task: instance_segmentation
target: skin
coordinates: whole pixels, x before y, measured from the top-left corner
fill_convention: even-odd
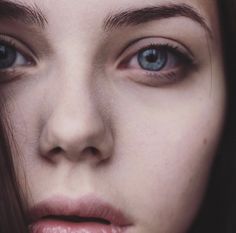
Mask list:
[[[195,8],[202,16],[212,32],[212,39],[199,24],[186,17],[175,17],[167,19],[157,20],[136,26],[130,26],[103,32],[102,25],[104,18],[112,12],[116,12],[122,9],[137,8],[167,3],[163,0],[122,0],[116,1],[102,0],[98,1],[56,0],[45,1],[39,0],[31,0],[26,3],[32,2],[38,5],[49,21],[44,30],[12,21],[0,23],[0,33],[15,34],[36,53],[36,65],[28,66],[24,65],[14,68],[23,74],[2,83],[1,90],[5,99],[5,110],[10,121],[17,148],[13,149],[14,159],[19,178],[24,188],[27,183],[28,188],[23,190],[30,207],[50,197],[61,195],[71,198],[78,198],[88,194],[94,194],[111,203],[132,219],[132,225],[126,233],[185,233],[196,214],[203,196],[210,168],[219,143],[224,118],[225,102],[225,88],[217,10],[213,2],[204,0],[180,1],[170,1],[174,3],[186,3]],[[156,42],[161,41],[184,47],[192,52],[196,65],[185,72],[178,72],[177,79],[163,85],[153,84],[155,78],[148,77],[134,61],[122,69],[117,66],[121,60],[130,55],[128,49],[135,51],[135,44],[118,56],[128,42],[144,36]],[[175,70],[180,71],[186,65],[182,64]],[[4,77],[11,76],[5,73]],[[146,41],[141,41],[146,46]]]

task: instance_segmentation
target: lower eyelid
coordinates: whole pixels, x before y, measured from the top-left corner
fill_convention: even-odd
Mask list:
[[[29,66],[29,68],[25,69],[26,68],[21,66],[19,67],[13,67],[8,69],[0,70],[0,85],[6,83],[16,82],[24,78],[26,78],[26,79],[33,75],[34,75],[34,69]]]
[[[147,71],[143,70],[135,69],[128,71],[123,70],[122,73],[122,77],[125,77],[139,84],[152,87],[159,87],[170,84],[173,84],[185,78],[187,74],[187,70],[176,68],[178,69],[173,69],[169,71],[165,71],[157,73],[158,72]]]
[[[15,70],[6,71],[4,70],[2,71],[0,71],[0,84],[9,83],[11,82],[19,79],[23,76],[25,76],[25,73],[23,72],[19,72]]]

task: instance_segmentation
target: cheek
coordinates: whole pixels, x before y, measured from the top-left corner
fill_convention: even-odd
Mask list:
[[[126,101],[121,101],[118,105],[122,112],[116,114],[116,119],[117,127],[115,131],[117,140],[114,157],[117,176],[116,181],[120,186],[125,197],[127,208],[134,212],[138,221],[150,231],[146,232],[155,232],[155,229],[160,229],[160,232],[177,232],[176,229],[181,229],[183,230],[189,224],[196,213],[203,195],[209,172],[217,147],[223,122],[224,102],[224,95],[221,87],[217,91],[217,95],[209,97],[209,91],[203,92],[199,91],[197,97],[192,91],[192,98],[182,98],[187,95],[186,91],[180,94],[180,92],[160,94],[156,100],[149,98],[149,102],[142,103],[142,92],[133,99],[133,96],[126,97]]]
[[[24,182],[26,177],[32,169],[32,175],[30,181],[32,180],[37,181],[40,177],[40,173],[35,170],[35,165],[39,164],[38,147],[39,139],[42,127],[45,123],[44,119],[47,115],[48,108],[47,97],[46,99],[47,94],[45,86],[39,85],[35,82],[28,82],[27,84],[19,82],[20,83],[14,83],[11,85],[7,86],[0,90],[4,96],[6,100],[4,104],[5,108],[0,111],[5,111],[9,121],[10,127],[10,132],[9,137],[13,136],[13,145],[11,148],[18,175],[20,182]]]
[[[116,172],[119,176],[112,180],[122,192],[122,195],[126,201],[127,209],[131,210],[139,223],[151,232],[155,232],[156,228],[163,227],[162,232],[173,232],[174,229],[181,229],[189,223],[195,214],[202,197],[215,150],[216,144],[216,138],[214,138],[206,132],[203,135],[195,135],[192,129],[192,125],[187,125],[186,129],[181,128],[179,124],[171,129],[179,133],[179,135],[173,135],[170,131],[163,129],[160,125],[156,130],[152,129],[140,130],[128,127],[124,130],[124,134],[120,135],[122,139],[117,146],[116,153],[120,155],[114,163]],[[209,141],[209,145],[204,145],[204,135]]]

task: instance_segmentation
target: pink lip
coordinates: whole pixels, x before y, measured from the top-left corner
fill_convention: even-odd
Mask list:
[[[74,233],[86,232],[93,233],[101,232],[108,233],[122,233],[126,231],[129,226],[131,226],[131,223],[125,215],[118,209],[114,207],[110,204],[92,195],[87,195],[89,196],[84,196],[78,199],[69,199],[65,197],[61,196],[52,197],[37,204],[31,208],[29,212],[30,220],[30,233],[49,233],[53,232]],[[104,224],[96,222],[82,222],[80,223],[61,220],[52,217],[44,219],[47,216],[77,216],[87,218],[95,218],[104,219],[110,222],[110,224]]]

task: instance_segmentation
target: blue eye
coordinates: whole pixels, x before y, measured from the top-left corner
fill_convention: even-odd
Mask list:
[[[182,47],[176,45],[166,44],[152,44],[144,47],[140,49],[135,53],[135,52],[130,56],[122,62],[120,67],[121,67],[133,70],[148,71],[148,74],[158,75],[164,72],[167,74],[167,72],[171,72],[179,70],[183,70],[183,68],[189,67],[193,62],[192,58],[187,53]]]
[[[139,52],[137,57],[140,67],[146,70],[153,71],[159,71],[164,68],[168,60],[168,53],[162,49],[152,48],[148,48],[150,49],[145,49]]]
[[[17,53],[16,53],[15,49],[12,48],[8,46],[2,45],[0,43],[0,69],[5,69],[11,67],[15,62],[17,57]]]
[[[121,58],[118,67],[123,73],[128,78],[136,82],[147,86],[158,87],[165,85],[174,83],[188,75],[190,71],[191,71],[197,67],[197,63],[190,49],[181,44],[180,44],[175,41],[164,38],[145,38],[139,40],[133,44],[129,45],[121,56]]]
[[[0,40],[0,71],[1,69],[5,69],[12,68],[18,66],[22,66],[30,64],[30,60],[29,62],[26,57],[19,52],[17,50],[13,45],[8,45],[4,42],[1,42]]]

